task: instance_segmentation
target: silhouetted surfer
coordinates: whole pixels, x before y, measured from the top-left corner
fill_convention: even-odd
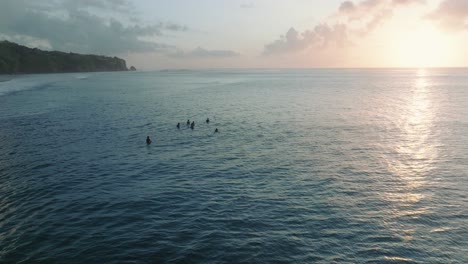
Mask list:
[[[190,120],[187,120],[187,121],[186,125],[189,126],[190,124]]]
[[[193,129],[194,129],[195,124],[194,120],[191,124],[190,128]]]
[[[209,123],[210,122],[209,118],[207,118],[206,123]]]
[[[180,123],[178,123],[176,127],[179,129],[180,129]]]
[[[214,133],[218,133],[219,131],[217,127],[214,132]]]
[[[146,141],[147,145],[150,145],[152,141],[151,140],[149,137],[148,135]]]

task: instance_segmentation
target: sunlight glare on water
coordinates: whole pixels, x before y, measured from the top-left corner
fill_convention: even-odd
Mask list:
[[[468,146],[468,75],[464,69],[430,69],[318,70],[258,70],[174,71],[124,73],[104,73],[20,76],[0,85],[0,263],[379,263],[467,263],[468,214]],[[194,130],[184,125],[188,118],[196,123]],[[147,147],[145,139],[149,135],[154,143]]]

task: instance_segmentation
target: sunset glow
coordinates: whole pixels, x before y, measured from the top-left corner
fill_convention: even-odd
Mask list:
[[[468,0],[39,0],[0,0],[0,263],[260,263],[468,263],[467,237],[468,221]]]
[[[85,1],[79,4],[69,0],[19,1],[6,0],[2,2],[0,10],[0,39],[42,49],[91,54],[98,54],[123,57],[130,64],[146,70],[178,68],[331,68],[378,67],[468,67],[468,52],[464,52],[468,44],[468,5],[466,1],[454,0],[366,0],[296,1],[244,0],[226,1],[211,0],[189,1],[142,0],[138,1],[114,0]],[[49,10],[53,1],[54,11]]]
[[[447,35],[433,28],[427,27],[414,32],[409,32],[407,33],[399,39],[394,51],[397,59],[397,64],[403,67],[431,67],[450,66],[450,57],[453,49],[453,45]]]

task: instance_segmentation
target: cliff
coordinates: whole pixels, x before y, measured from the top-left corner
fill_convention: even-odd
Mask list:
[[[126,61],[120,58],[94,55],[85,55],[73,53],[69,53],[54,51],[45,51],[34,48],[30,48],[6,41],[0,41],[0,74],[14,74],[37,73],[56,73],[79,72],[115,71],[127,71]]]

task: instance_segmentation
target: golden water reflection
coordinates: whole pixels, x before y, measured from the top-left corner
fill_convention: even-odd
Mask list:
[[[428,207],[419,203],[428,198],[428,193],[424,191],[428,184],[428,176],[433,169],[434,161],[438,159],[437,145],[434,141],[434,131],[437,109],[434,96],[438,96],[431,89],[432,83],[427,70],[418,70],[415,76],[413,83],[409,85],[408,91],[401,91],[397,96],[402,104],[396,108],[398,112],[390,113],[397,127],[393,142],[387,142],[390,154],[385,157],[387,168],[392,176],[389,186],[385,187],[384,199],[390,204],[386,211],[386,225],[405,240],[411,240],[414,229],[409,226],[402,225],[399,218],[416,219],[427,213]]]
[[[388,153],[385,157],[387,168],[392,178],[382,187],[387,191],[383,194],[388,206],[385,210],[384,225],[403,241],[410,241],[414,239],[415,225],[409,224],[408,219],[419,219],[431,209],[423,202],[429,198],[426,190],[428,183],[428,176],[433,169],[433,164],[438,158],[437,148],[434,139],[434,130],[437,111],[435,93],[431,90],[432,85],[430,77],[426,70],[419,70],[415,75],[413,82],[408,85],[408,90],[399,92],[394,95],[401,104],[393,108],[399,110],[390,114],[395,127],[391,142],[386,142]]]
[[[404,92],[400,95],[404,103],[400,108],[400,113],[394,113],[394,118],[398,120],[400,134],[399,132],[393,145],[393,149],[394,157],[388,161],[388,169],[401,180],[406,186],[416,188],[425,183],[425,177],[433,168],[432,164],[437,158],[438,154],[435,142],[432,143],[434,122],[436,117],[436,108],[433,102],[434,93],[430,90],[430,80],[427,76],[426,70],[419,70],[416,75],[414,82],[409,92]]]

